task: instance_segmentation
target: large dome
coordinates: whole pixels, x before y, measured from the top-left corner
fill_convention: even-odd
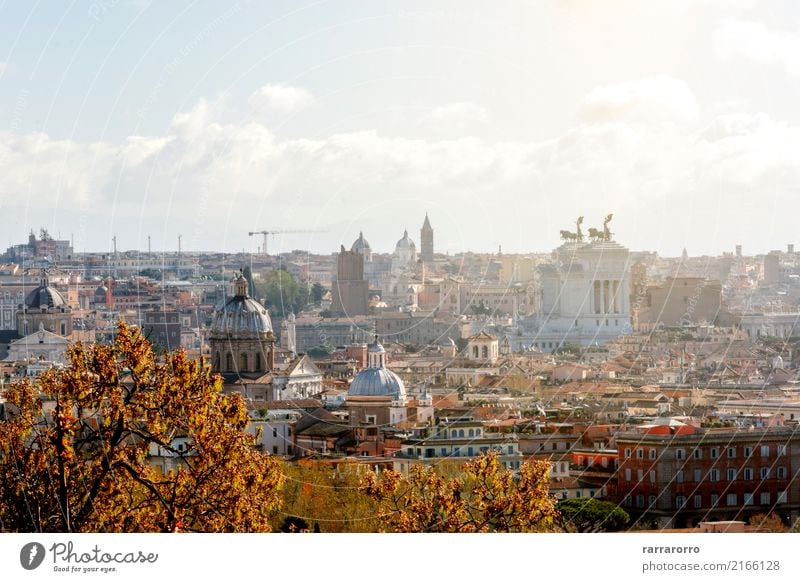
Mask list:
[[[52,308],[67,307],[67,302],[59,291],[54,288],[49,286],[49,282],[47,276],[43,275],[41,281],[40,286],[30,292],[25,299],[25,306],[29,309]]]
[[[405,400],[406,394],[404,383],[395,373],[385,368],[366,368],[357,374],[348,391],[348,396],[363,396],[382,397],[391,396],[393,400]]]
[[[214,312],[211,330],[211,335],[224,334],[230,336],[260,336],[273,331],[269,315],[265,307],[247,295],[247,281],[241,273],[233,279],[234,295],[223,304],[217,307]]]

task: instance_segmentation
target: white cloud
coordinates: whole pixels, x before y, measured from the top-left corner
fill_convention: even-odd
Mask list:
[[[267,84],[256,91],[249,97],[249,103],[252,108],[257,111],[269,110],[287,113],[304,109],[314,104],[315,100],[313,95],[304,88],[280,84]]]
[[[163,221],[167,230],[184,233],[185,248],[221,248],[228,237],[243,237],[257,226],[361,223],[373,246],[381,248],[380,235],[393,240],[433,203],[441,216],[447,211],[461,232],[480,232],[482,240],[451,241],[452,247],[487,246],[496,238],[511,248],[514,225],[520,223],[518,249],[531,250],[550,248],[558,231],[581,213],[590,221],[614,211],[621,240],[634,247],[656,248],[686,232],[693,245],[714,244],[713,223],[725,231],[726,240],[738,236],[744,221],[776,224],[793,233],[795,211],[773,214],[776,206],[760,202],[763,193],[778,197],[780,209],[795,204],[794,184],[800,183],[800,128],[775,121],[765,114],[724,113],[702,127],[686,123],[663,123],[663,119],[686,119],[698,107],[686,86],[677,80],[647,80],[591,91],[584,112],[588,119],[552,140],[492,142],[474,137],[444,139],[396,137],[366,130],[313,138],[280,139],[261,122],[222,123],[212,103],[204,100],[177,116],[164,136],[132,136],[117,143],[56,140],[44,134],[0,133],[0,206],[17,214],[37,211],[40,200],[75,223],[74,213],[103,209],[106,224],[110,206],[121,216],[140,217],[139,232],[150,232],[153,222]],[[339,240],[349,240],[332,226],[323,248],[337,248]],[[670,89],[659,98],[654,87]]]
[[[789,32],[769,29],[763,24],[755,21],[727,20],[714,32],[714,44],[717,54],[725,59],[731,59],[738,56],[743,57],[761,65],[778,65],[784,67],[787,72],[792,75],[800,75],[800,35],[796,32]]]
[[[687,121],[693,119],[699,110],[693,94],[685,82],[665,75],[652,77],[611,85],[599,87],[591,91],[584,101],[581,118],[590,122],[604,122],[616,120],[622,120],[642,122],[652,122],[668,120],[679,121]]]

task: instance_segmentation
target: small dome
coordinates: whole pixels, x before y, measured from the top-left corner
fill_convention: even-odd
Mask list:
[[[364,237],[362,232],[360,232],[358,239],[356,239],[351,247],[351,251],[356,252],[363,254],[367,251],[371,251],[371,248],[368,242]]]
[[[357,374],[350,386],[348,392],[348,396],[364,396],[383,397],[390,396],[394,400],[403,400],[407,397],[403,380],[393,372],[385,368],[366,368]]]
[[[105,303],[106,301],[108,289],[105,285],[101,285],[97,287],[94,293],[94,303]]]
[[[368,349],[369,354],[370,353],[385,353],[385,350],[381,344],[376,340],[376,342],[370,345]]]
[[[25,299],[25,306],[30,309],[67,307],[67,302],[59,291],[54,288],[49,286],[49,281],[45,273],[43,273],[40,286],[30,292]]]
[[[405,229],[403,238],[402,238],[397,242],[395,252],[399,252],[403,250],[415,250],[415,245],[413,241],[409,238],[407,229],[406,231]]]

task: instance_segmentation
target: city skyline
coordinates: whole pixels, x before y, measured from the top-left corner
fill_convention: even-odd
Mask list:
[[[7,244],[17,243],[40,225],[75,241],[76,250],[107,251],[115,234],[126,248],[162,248],[176,248],[179,233],[185,250],[256,251],[248,231],[272,228],[325,230],[312,236],[275,239],[275,250],[299,248],[326,254],[364,234],[376,248],[389,251],[407,228],[415,241],[426,210],[432,216],[439,252],[547,252],[559,243],[557,233],[582,213],[591,224],[614,211],[618,239],[630,249],[654,250],[665,256],[719,254],[741,243],[749,254],[763,254],[792,242],[800,143],[800,115],[796,110],[800,10],[792,3],[673,2],[659,6],[620,1],[594,7],[571,3],[502,7],[444,2],[432,10],[427,4],[294,3],[164,6],[134,0],[40,12],[28,6],[8,6],[0,30],[0,112],[8,121],[0,132],[0,206],[6,215]]]

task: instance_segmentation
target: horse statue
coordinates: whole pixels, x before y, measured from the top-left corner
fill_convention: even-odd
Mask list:
[[[592,227],[588,229],[590,239],[597,241],[600,240],[604,237],[604,235],[603,231],[598,230],[597,228]]]
[[[577,234],[569,231],[567,230],[561,230],[560,232],[560,236],[563,240],[568,241],[573,240],[577,240]]]

